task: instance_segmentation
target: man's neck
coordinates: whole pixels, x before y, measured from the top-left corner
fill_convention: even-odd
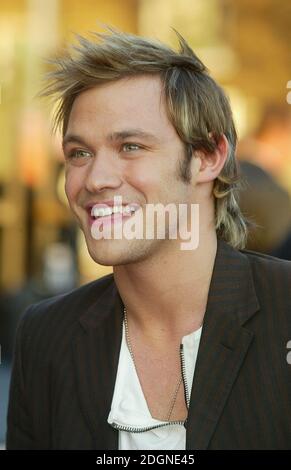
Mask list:
[[[156,345],[177,339],[198,329],[202,324],[207,302],[208,294],[217,248],[217,239],[215,233],[208,233],[200,239],[199,247],[195,250],[187,251],[173,250],[169,253],[154,258],[154,262],[149,260],[138,263],[116,266],[113,270],[116,284],[127,311],[128,322],[132,329],[141,334],[151,342]]]

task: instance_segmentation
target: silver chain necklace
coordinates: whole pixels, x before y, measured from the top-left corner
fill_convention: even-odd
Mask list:
[[[127,343],[129,351],[133,361],[136,372],[137,374],[137,369],[132,349],[128,328],[127,315],[126,307],[124,305],[124,318],[126,337]],[[170,408],[166,418],[165,421],[169,421],[176,401],[179,389],[183,379],[181,374],[181,376],[177,386],[175,390],[173,398],[171,402]]]

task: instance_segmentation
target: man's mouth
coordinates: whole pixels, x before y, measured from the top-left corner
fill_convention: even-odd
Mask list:
[[[142,207],[138,203],[119,204],[111,204],[97,203],[87,207],[87,211],[89,218],[89,224],[92,230],[92,226],[99,227],[103,226],[103,227],[122,222],[128,219],[133,216],[136,211]]]
[[[139,207],[141,207],[136,204],[131,204],[124,206],[125,205],[121,205],[102,207],[98,207],[98,205],[92,207],[91,212],[90,214],[93,219],[97,220],[97,219],[111,216],[113,214],[120,214],[123,216],[131,216]]]

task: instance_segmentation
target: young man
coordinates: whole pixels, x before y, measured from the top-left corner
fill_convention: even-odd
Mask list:
[[[235,160],[236,134],[229,103],[222,90],[209,75],[201,62],[181,37],[179,53],[157,42],[114,31],[91,41],[83,39],[73,53],[58,59],[46,94],[56,93],[61,102],[55,123],[62,125],[66,175],[66,193],[72,210],[84,234],[90,255],[97,263],[114,266],[112,274],[62,296],[31,306],[22,317],[17,333],[8,418],[7,449],[287,449],[291,444],[290,404],[291,386],[287,344],[291,337],[290,295],[291,263],[241,250],[246,237],[246,225],[237,204],[237,164]],[[162,216],[152,220],[146,210],[158,204],[165,209],[164,227],[157,228]],[[182,249],[183,235],[189,227],[196,238],[190,249]],[[135,225],[140,236],[130,238],[128,228]],[[118,228],[124,230],[121,237],[115,236]],[[157,229],[154,236],[147,236],[151,229]],[[199,216],[192,209],[199,206]]]

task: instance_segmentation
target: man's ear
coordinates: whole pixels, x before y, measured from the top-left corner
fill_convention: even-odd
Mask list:
[[[196,175],[196,183],[200,183],[209,182],[215,180],[220,173],[224,165],[228,155],[229,145],[225,135],[222,135],[219,139],[215,151],[211,153],[197,152],[195,158],[200,160],[200,167],[198,172]]]

